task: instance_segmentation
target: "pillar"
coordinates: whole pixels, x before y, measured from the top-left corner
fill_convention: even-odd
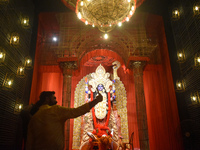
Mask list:
[[[134,75],[135,92],[136,100],[136,105],[137,119],[138,127],[139,137],[140,149],[143,150],[149,150],[149,144],[148,129],[147,118],[146,109],[146,105],[144,93],[143,78],[143,71],[146,64],[146,62],[144,61],[133,61],[131,65],[133,69]]]
[[[66,61],[64,62],[60,62],[60,67],[62,68],[63,72],[63,85],[62,102],[62,106],[67,107],[71,107],[71,85],[72,75],[73,69],[74,71],[77,67],[77,62],[75,61]],[[69,149],[70,131],[70,119],[68,119],[65,124],[65,143],[66,149]]]

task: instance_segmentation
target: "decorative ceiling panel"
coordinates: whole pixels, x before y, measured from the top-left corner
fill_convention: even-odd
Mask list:
[[[42,35],[43,38],[50,39],[49,29],[50,25],[52,29],[58,29],[59,40],[58,43],[53,43],[48,40],[44,40],[43,46],[39,48],[41,48],[41,59],[43,63],[48,62],[56,62],[48,59],[70,57],[77,57],[79,61],[82,59],[85,54],[94,50],[101,49],[105,49],[113,51],[120,55],[126,64],[129,56],[148,57],[152,57],[152,55],[157,48],[158,51],[157,44],[158,46],[157,40],[158,42],[157,35],[157,29],[159,25],[159,21],[155,21],[153,25],[151,22],[152,20],[149,19],[147,14],[137,14],[130,22],[126,23],[125,22],[121,28],[118,27],[109,33],[109,37],[106,41],[103,37],[103,33],[98,30],[97,28],[93,28],[85,25],[77,19],[75,13],[58,13],[56,14],[51,14],[55,21],[54,23],[48,22],[49,23],[44,22],[48,19],[41,20],[43,26]],[[51,57],[45,58],[47,55],[48,52]],[[43,14],[44,16],[48,14]],[[156,18],[156,16],[152,16]],[[160,19],[158,16],[158,20]]]

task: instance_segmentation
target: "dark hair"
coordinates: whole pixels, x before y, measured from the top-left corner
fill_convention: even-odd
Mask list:
[[[34,104],[30,112],[31,114],[32,115],[33,115],[38,111],[40,106],[43,105],[44,101],[45,102],[46,97],[50,97],[55,94],[55,91],[45,91],[41,92],[41,93],[39,97],[40,98],[39,101],[37,101],[35,105]]]

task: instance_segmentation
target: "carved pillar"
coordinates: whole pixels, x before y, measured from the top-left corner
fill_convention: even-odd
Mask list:
[[[72,74],[73,70],[77,68],[77,62],[75,61],[67,61],[65,62],[60,62],[60,67],[62,68],[63,72],[63,88],[62,101],[62,105],[65,107],[70,107],[71,103],[71,82]],[[65,126],[65,139],[66,149],[69,149],[70,132],[70,131],[70,119],[66,121]]]
[[[135,91],[136,101],[136,103],[137,119],[138,125],[139,136],[140,148],[142,150],[149,150],[149,145],[148,128],[147,119],[146,110],[146,106],[144,93],[143,80],[143,70],[146,63],[145,61],[134,61],[136,62],[132,62],[131,66],[132,66],[134,74]]]

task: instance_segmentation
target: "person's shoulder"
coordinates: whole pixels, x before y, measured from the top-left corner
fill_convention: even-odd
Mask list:
[[[57,105],[52,105],[54,106],[51,106],[48,108],[54,110],[64,108],[63,106]]]
[[[50,107],[53,108],[57,108],[64,107],[59,105],[54,105]]]

